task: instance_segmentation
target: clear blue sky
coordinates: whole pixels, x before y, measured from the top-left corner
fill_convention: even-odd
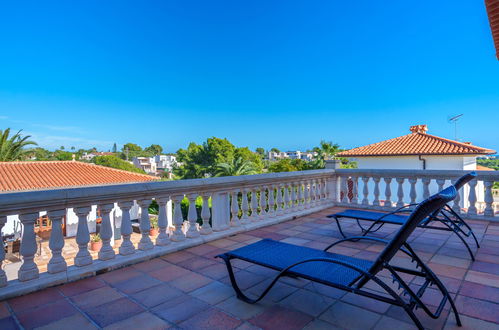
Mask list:
[[[158,142],[168,151],[175,151],[193,141],[199,143],[211,136],[226,137],[238,146],[290,149],[305,149],[317,145],[321,139],[332,140],[346,149],[406,134],[411,124],[428,124],[430,134],[454,138],[453,126],[446,121],[450,115],[465,114],[459,125],[459,138],[478,145],[499,150],[499,62],[496,58],[483,1],[428,0],[418,1],[383,0],[331,1],[125,1],[114,1],[4,1],[0,13],[0,127],[22,128],[45,147],[71,146],[110,149],[113,143],[135,142],[143,146]]]

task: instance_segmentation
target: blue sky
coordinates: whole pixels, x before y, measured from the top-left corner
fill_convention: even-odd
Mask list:
[[[306,149],[317,145],[322,138],[350,148],[406,134],[411,124],[428,124],[430,134],[454,138],[454,127],[446,121],[450,115],[465,114],[459,124],[459,139],[499,150],[499,63],[496,58],[483,1],[402,1],[398,0],[312,1],[122,1],[60,1],[4,2],[0,16],[0,128],[23,129],[45,147],[71,146],[110,149],[113,143],[161,144],[167,151],[175,151],[193,141],[199,143],[211,136],[225,137],[240,146],[288,149]]]

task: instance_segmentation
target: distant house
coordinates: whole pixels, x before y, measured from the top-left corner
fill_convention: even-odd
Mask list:
[[[478,170],[476,160],[477,157],[496,153],[494,150],[472,145],[470,142],[461,142],[435,136],[427,133],[428,130],[427,125],[416,125],[410,127],[410,134],[337,153],[338,157],[346,157],[357,162],[359,169],[397,169],[450,170]],[[482,184],[477,185],[477,196],[479,200],[483,200],[484,189]],[[410,184],[406,181],[404,188],[408,192]],[[434,182],[430,187],[435,191],[437,186]],[[464,201],[463,207],[467,207],[467,201]],[[384,183],[382,182],[382,187],[381,191],[384,191]],[[372,187],[369,187],[371,192],[373,191]],[[421,191],[417,194],[421,197]],[[410,196],[407,192],[406,196]]]
[[[115,154],[116,153],[108,152],[92,152],[90,153],[84,152],[80,158],[82,160],[90,161],[94,158],[98,156],[114,156]]]
[[[154,175],[158,176],[166,172],[171,173],[173,168],[176,163],[177,165],[176,157],[172,155],[159,155],[152,157],[134,157],[132,160],[133,165],[138,168],[143,170],[150,175]]]
[[[41,161],[37,162],[29,161],[27,162],[0,162],[0,194],[5,193],[32,190],[41,190],[99,185],[144,182],[157,180],[157,178],[150,176],[82,162],[72,161]],[[68,208],[63,223],[65,237],[71,237],[76,235],[78,219],[72,208]],[[18,215],[11,215],[7,217],[7,222],[2,231],[6,235],[19,234],[20,224]],[[96,223],[100,220],[98,206],[94,205],[88,217],[88,224],[90,232],[96,232]],[[52,229],[49,221],[47,221],[45,212],[40,212],[40,217],[35,227],[35,232]],[[121,228],[121,209],[116,205],[110,214],[113,227]],[[139,209],[136,204],[131,211],[133,219],[137,218]]]
[[[308,161],[312,160],[317,153],[313,152],[302,152],[298,150],[295,151],[279,152],[280,153],[269,151],[267,155],[267,159],[272,161],[276,161],[282,159],[301,159],[307,161]]]

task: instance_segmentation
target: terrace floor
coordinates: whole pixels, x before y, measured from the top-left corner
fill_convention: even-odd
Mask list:
[[[247,304],[237,299],[229,283],[226,268],[214,255],[266,238],[322,249],[340,237],[335,224],[325,216],[341,209],[333,208],[294,220],[229,237],[93,277],[0,302],[0,329],[34,328],[53,329],[125,329],[129,328],[152,329],[176,328],[187,329],[374,329],[404,329],[415,328],[402,309],[304,280],[283,278],[262,301],[254,305]],[[410,238],[411,245],[441,279],[455,298],[463,323],[462,329],[499,329],[499,223],[470,222],[482,245],[476,255],[477,260],[473,263],[461,243],[448,232],[417,229]],[[260,293],[275,272],[244,262],[236,262],[236,275],[246,292]],[[377,243],[348,242],[335,247],[334,252],[371,259],[384,247]],[[447,305],[440,318],[434,321],[420,310],[415,311],[425,327],[432,329],[452,329],[457,327]],[[440,298],[436,290],[430,289],[423,298],[429,304],[437,304]],[[377,235],[390,237],[397,227],[385,226]],[[351,234],[358,233],[355,222],[349,222],[346,231]],[[415,288],[422,283],[417,278],[406,277]],[[396,257],[398,262],[407,264],[409,260],[401,255]]]

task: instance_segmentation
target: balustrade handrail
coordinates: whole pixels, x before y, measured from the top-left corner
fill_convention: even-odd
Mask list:
[[[355,176],[361,176],[363,175],[373,177],[401,177],[410,178],[410,177],[442,179],[451,179],[459,177],[471,171],[472,170],[418,170],[386,169],[336,169],[334,172],[340,176],[348,175]],[[492,180],[499,181],[499,171],[482,171],[476,170],[478,180]]]
[[[323,170],[314,170],[238,176],[205,178],[170,181],[148,182],[77,187],[54,189],[0,193],[0,216],[29,212],[31,210],[52,210],[82,206],[98,203],[103,204],[120,200],[133,200],[148,199],[160,196],[168,196],[180,192],[185,193],[227,191],[234,189],[249,188],[265,184],[282,184],[307,179],[322,178],[334,175],[334,170],[327,169]]]

